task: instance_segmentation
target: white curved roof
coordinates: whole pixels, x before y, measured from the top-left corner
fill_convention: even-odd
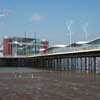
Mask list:
[[[40,41],[44,42],[45,41],[49,41],[47,39],[43,39]]]
[[[44,49],[40,49],[40,51],[44,51],[46,49],[42,48]]]
[[[76,44],[85,44],[89,42],[90,41],[80,41],[76,42]]]
[[[54,45],[49,48],[56,47],[66,47],[66,45]]]
[[[10,38],[8,36],[4,36],[4,39]]]

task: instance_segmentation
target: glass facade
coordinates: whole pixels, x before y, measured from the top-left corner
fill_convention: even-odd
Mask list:
[[[38,54],[39,52],[40,47],[41,43],[39,39],[28,38],[14,37],[12,39],[11,37],[11,42],[9,42],[11,50],[11,51],[10,55],[13,56],[20,56],[23,55],[21,56],[26,55],[26,56]]]

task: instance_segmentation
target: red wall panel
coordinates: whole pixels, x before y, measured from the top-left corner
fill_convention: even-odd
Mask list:
[[[11,48],[10,44],[11,40],[10,38],[7,38],[3,39],[3,54],[4,56],[8,56],[11,55]]]

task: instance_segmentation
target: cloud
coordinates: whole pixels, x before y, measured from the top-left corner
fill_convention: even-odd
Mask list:
[[[35,13],[32,17],[32,21],[34,22],[38,22],[41,21],[45,19],[45,16],[42,16],[36,13],[36,15]]]
[[[5,17],[10,15],[11,11],[7,9],[5,10],[6,9],[1,10],[0,8],[0,17]]]
[[[5,17],[5,14],[0,14],[0,17]]]

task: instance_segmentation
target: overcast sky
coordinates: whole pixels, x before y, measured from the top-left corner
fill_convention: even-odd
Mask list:
[[[86,40],[85,36],[84,31],[87,31],[87,40],[95,39],[100,37],[100,0],[0,0],[0,38],[2,38],[5,36],[24,36],[24,32],[31,33],[37,32],[37,37],[41,39],[46,39],[50,40],[53,43],[59,44],[68,43],[69,41],[69,32],[66,26],[68,26],[72,20],[72,23],[70,27],[72,34],[72,42],[78,41],[82,41]],[[34,34],[27,34],[28,37],[34,37]]]

